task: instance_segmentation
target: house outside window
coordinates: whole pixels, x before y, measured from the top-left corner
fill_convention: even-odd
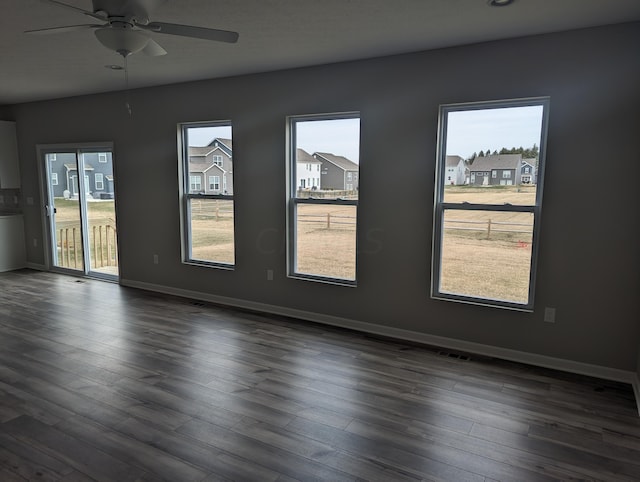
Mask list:
[[[95,189],[98,190],[104,190],[104,177],[102,173],[96,173],[95,176]]]
[[[182,239],[182,259],[183,263],[227,269],[232,269],[235,263],[234,202],[233,194],[228,194],[227,189],[232,193],[233,189],[232,169],[222,176],[225,188],[224,192],[220,192],[220,175],[210,175],[206,172],[217,172],[225,156],[228,163],[232,162],[232,127],[230,121],[185,123],[178,125],[181,143],[179,153],[180,189]],[[211,152],[212,146],[216,146],[225,155],[206,156]],[[202,183],[206,176],[208,192],[202,192]]]
[[[358,196],[357,191],[346,193],[345,188],[349,187],[345,183],[347,169],[358,169],[359,153],[360,121],[358,113],[326,114],[288,117],[288,136],[289,140],[288,159],[288,183],[289,187],[287,224],[289,236],[287,241],[288,273],[290,277],[352,286],[356,284],[356,235]],[[315,177],[300,178],[301,170],[311,171],[313,165],[305,161],[309,156],[313,157],[317,170],[322,172],[322,181]],[[333,138],[329,132],[339,131],[348,140],[344,143]]]
[[[447,105],[441,106],[434,211],[434,223],[431,294],[432,298],[528,311],[533,310],[538,249],[549,102],[549,97]],[[482,190],[461,191],[446,184],[445,156],[458,155],[465,158],[487,146],[500,152],[502,148],[522,144],[521,139],[529,139],[524,148],[540,146],[536,161],[538,166],[538,183],[523,184],[517,174],[514,181],[511,168],[504,168],[500,184],[485,184]],[[516,174],[520,172],[520,155],[506,155],[492,161],[517,164]],[[480,139],[479,145],[467,142],[468,139]],[[471,172],[471,184],[475,176]]]

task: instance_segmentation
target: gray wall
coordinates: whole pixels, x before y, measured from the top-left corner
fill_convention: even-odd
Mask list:
[[[636,370],[640,326],[638,261],[639,203],[636,171],[640,161],[637,140],[640,129],[640,24],[634,23],[355,62],[132,91],[133,117],[127,118],[123,92],[19,105],[12,110],[17,120],[24,196],[39,199],[35,144],[110,140],[114,141],[122,278],[282,306],[631,371]],[[433,300],[429,298],[433,200],[438,104],[550,95],[550,125],[535,309],[533,314]],[[358,288],[350,288],[289,279],[285,276],[285,115],[342,111],[361,111],[361,168],[359,222]],[[176,126],[177,122],[230,119],[234,122],[237,266],[234,272],[181,265],[177,172]],[[25,208],[28,262],[44,263],[43,251],[33,246],[32,238],[43,239],[40,202]],[[612,165],[630,167],[629,175],[618,181],[598,182]],[[543,323],[544,306],[557,307],[557,323]],[[399,166],[389,186],[388,163],[390,155]],[[275,280],[267,282],[266,269],[275,269]],[[395,192],[393,203],[379,193]],[[159,253],[160,264],[154,266],[151,254]],[[131,75],[135,77],[135,58],[131,63]]]

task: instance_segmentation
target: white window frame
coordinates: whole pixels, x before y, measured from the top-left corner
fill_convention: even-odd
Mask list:
[[[223,156],[221,155],[213,155],[212,157],[213,165],[220,167],[224,166],[223,165]]]
[[[288,206],[287,229],[288,233],[287,252],[288,276],[292,278],[311,280],[346,286],[357,286],[357,250],[358,222],[356,213],[356,245],[355,274],[354,279],[340,278],[315,274],[301,273],[296,270],[297,264],[296,256],[297,252],[296,236],[297,230],[297,206],[301,204],[318,204],[356,206],[356,211],[360,200],[342,199],[301,198],[297,197],[296,173],[297,165],[295,155],[297,146],[295,132],[295,126],[296,122],[337,120],[344,119],[361,119],[360,112],[347,112],[347,113],[287,116],[288,156]],[[311,180],[309,179],[306,187],[311,188]],[[304,184],[304,178],[300,181]]]
[[[218,175],[211,175],[208,177],[209,181],[209,190],[218,191],[220,191],[220,176]]]
[[[196,122],[178,123],[179,152],[180,156],[179,169],[181,208],[182,256],[184,264],[206,266],[230,270],[234,269],[235,263],[208,260],[194,259],[192,252],[191,213],[191,200],[196,199],[210,199],[231,200],[235,207],[234,196],[223,193],[218,194],[202,193],[202,188],[197,192],[191,192],[191,175],[189,171],[189,151],[188,132],[189,128],[229,126],[233,129],[231,121]],[[234,254],[235,250],[235,214],[234,216]],[[205,182],[208,180],[205,173],[200,180]],[[222,176],[226,185],[226,176]]]
[[[108,158],[107,153],[98,153],[98,162],[101,163],[106,163],[108,162]]]
[[[438,149],[435,188],[434,213],[434,230],[432,251],[431,292],[432,298],[531,312],[534,306],[534,293],[539,242],[539,236],[542,200],[550,97],[545,97],[444,105],[440,105],[439,118]],[[451,112],[497,108],[522,107],[528,106],[543,106],[539,155],[538,178],[535,203],[531,205],[522,205],[502,204],[498,205],[467,203],[453,203],[444,201],[444,171],[446,163],[446,147],[448,114]],[[441,273],[444,214],[446,210],[486,211],[503,212],[527,212],[533,214],[533,223],[531,257],[529,276],[528,299],[527,303],[521,303],[470,296],[440,291],[440,281]]]
[[[511,179],[511,171],[509,170],[504,170],[502,173],[502,178],[505,179]]]
[[[192,193],[197,193],[202,191],[202,176],[198,175],[189,174],[189,192]]]
[[[95,173],[94,179],[95,185],[95,189],[98,190],[104,190],[104,177],[102,173]]]
[[[51,179],[51,185],[53,186],[57,186],[58,184],[58,173],[54,172],[52,172],[50,173]]]

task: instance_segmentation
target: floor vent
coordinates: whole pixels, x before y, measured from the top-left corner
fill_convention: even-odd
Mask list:
[[[463,354],[450,352],[442,351],[438,351],[437,354],[441,356],[458,359],[466,361],[471,360],[470,356]]]

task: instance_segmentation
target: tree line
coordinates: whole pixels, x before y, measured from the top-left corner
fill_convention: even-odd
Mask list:
[[[468,164],[472,164],[475,159],[479,157],[483,157],[492,155],[511,154],[521,154],[524,159],[532,159],[530,158],[538,159],[539,149],[537,145],[533,143],[533,146],[528,148],[524,148],[521,146],[517,148],[513,147],[509,149],[504,147],[499,150],[501,151],[495,150],[492,152],[489,148],[485,151],[481,150],[478,152],[474,152],[467,160]]]

